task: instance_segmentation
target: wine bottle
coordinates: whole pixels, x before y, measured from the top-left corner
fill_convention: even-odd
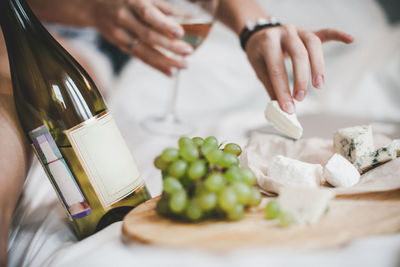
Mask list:
[[[111,223],[122,219],[127,212],[150,197],[132,156],[116,125],[114,120],[95,84],[86,72],[72,57],[50,34],[35,16],[25,0],[0,0],[0,21],[7,48],[13,85],[15,104],[20,122],[29,139],[36,154],[67,213],[79,238],[83,238],[103,228]]]

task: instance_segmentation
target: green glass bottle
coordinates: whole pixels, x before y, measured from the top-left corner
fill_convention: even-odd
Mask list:
[[[0,0],[0,21],[8,52],[16,107],[21,124],[32,144],[34,150],[67,213],[79,238],[83,238],[103,228],[111,223],[122,219],[132,208],[149,199],[150,195],[131,155],[100,93],[87,73],[55,39],[47,31],[33,13],[25,0]]]

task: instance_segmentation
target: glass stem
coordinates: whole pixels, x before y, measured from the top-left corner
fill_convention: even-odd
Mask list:
[[[171,91],[169,95],[169,100],[168,100],[164,116],[166,120],[168,120],[177,121],[176,108],[178,92],[179,82],[180,70],[177,70],[174,76],[173,87],[172,85]]]

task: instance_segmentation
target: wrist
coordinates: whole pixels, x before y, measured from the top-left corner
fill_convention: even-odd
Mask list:
[[[259,31],[268,28],[279,26],[282,24],[274,17],[269,17],[268,19],[262,18],[258,18],[255,22],[253,21],[246,21],[246,23],[239,35],[239,38],[241,46],[244,51],[246,51],[246,45],[250,38]]]

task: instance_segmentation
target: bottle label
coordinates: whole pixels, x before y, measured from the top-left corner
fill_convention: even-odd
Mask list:
[[[44,125],[28,133],[33,142],[33,147],[47,174],[51,182],[58,193],[61,200],[73,219],[78,219],[86,216],[92,213],[92,211],[89,205],[73,176],[73,175],[50,133],[47,127]]]
[[[66,131],[65,132],[86,173],[98,196],[104,208],[107,209],[112,205],[129,195],[138,188],[144,185],[144,181],[141,176],[134,160],[111,114],[112,113],[106,112]]]

